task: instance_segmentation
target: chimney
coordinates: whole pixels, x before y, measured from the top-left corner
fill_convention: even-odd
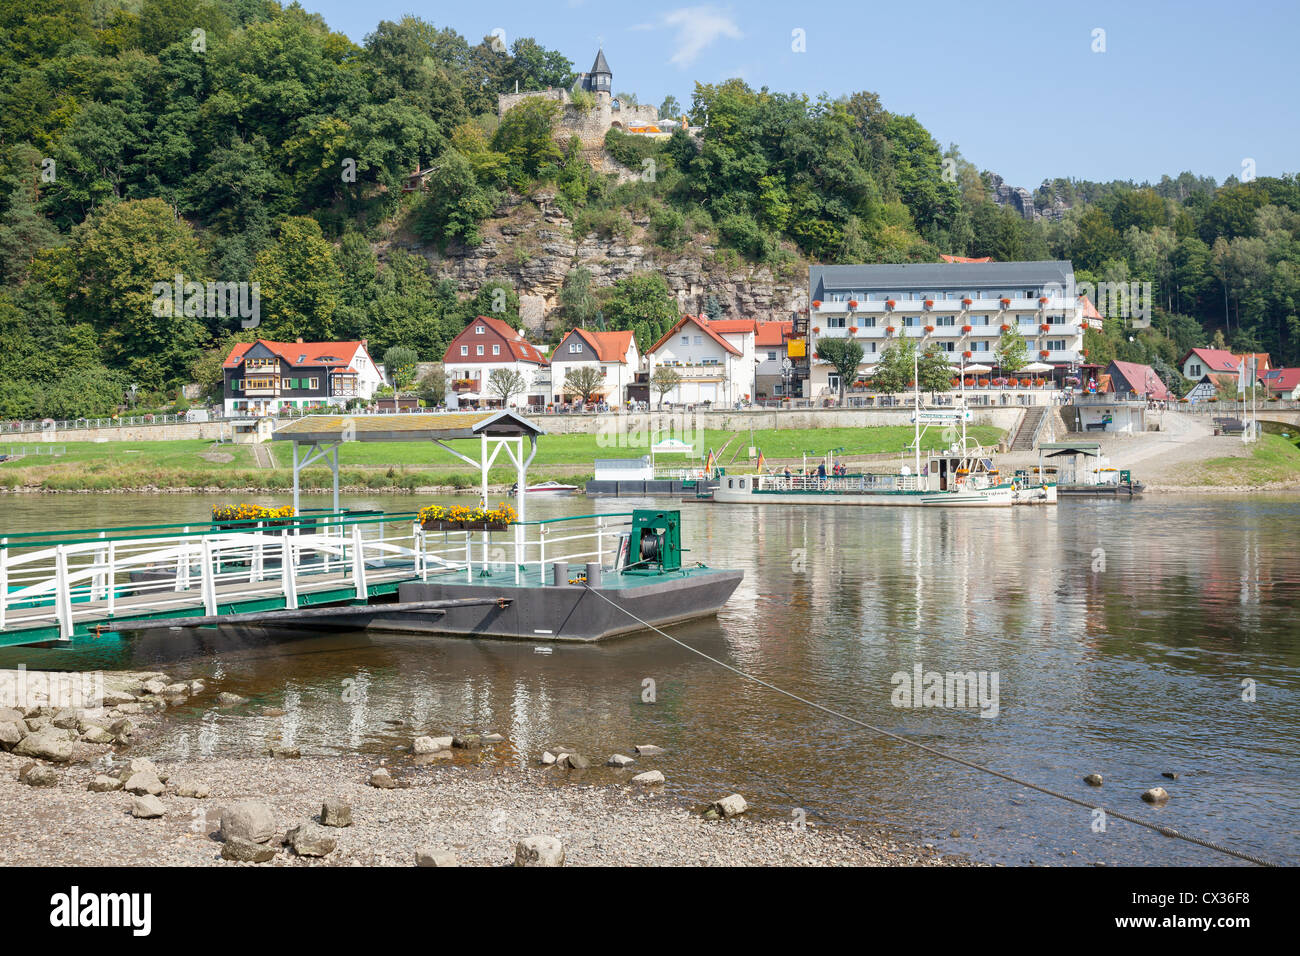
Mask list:
[[[303,344],[304,339],[300,336],[296,338],[296,343],[299,344]]]

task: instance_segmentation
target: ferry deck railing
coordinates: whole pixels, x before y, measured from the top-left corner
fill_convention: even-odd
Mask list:
[[[511,524],[503,531],[423,529],[416,514],[356,514],[328,512],[285,519],[181,525],[172,524],[18,533],[0,536],[0,633],[57,628],[61,639],[121,616],[148,617],[182,616],[199,610],[210,616],[232,603],[262,600],[295,610],[306,593],[328,590],[334,595],[350,592],[353,600],[367,601],[371,583],[435,579],[446,574],[469,582],[529,584],[529,570],[535,567],[542,582],[552,562],[603,563],[617,553],[618,539],[632,514],[584,515]]]

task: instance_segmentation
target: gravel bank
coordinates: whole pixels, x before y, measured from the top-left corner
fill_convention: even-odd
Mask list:
[[[337,796],[352,807],[352,827],[327,829],[339,845],[323,859],[301,857],[282,847],[270,865],[409,866],[419,848],[450,849],[463,865],[498,866],[513,862],[516,842],[532,833],[558,837],[565,847],[566,865],[641,866],[761,865],[810,866],[973,865],[968,861],[902,845],[885,838],[857,838],[810,825],[796,831],[790,824],[749,816],[711,822],[647,788],[548,783],[548,775],[563,771],[423,765],[398,762],[391,767],[399,788],[383,790],[368,785],[369,774],[378,764],[372,757],[219,759],[157,766],[170,783],[161,798],[167,814],[159,820],[132,817],[132,797],[124,792],[92,793],[85,788],[104,767],[76,764],[57,767],[57,786],[36,788],[17,781],[26,758],[0,753],[0,865],[73,865],[254,866],[221,860],[220,808],[238,800],[259,799],[269,806],[281,833],[319,816],[323,799]],[[173,793],[178,780],[208,785],[212,793],[205,799],[182,798]]]

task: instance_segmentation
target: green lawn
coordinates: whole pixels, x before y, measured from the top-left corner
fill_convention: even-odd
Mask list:
[[[51,490],[104,490],[145,487],[291,488],[291,448],[284,442],[267,443],[278,467],[260,470],[249,447],[200,441],[158,442],[60,443],[67,453],[59,457],[31,457],[0,463],[0,486],[33,486]],[[346,443],[340,449],[341,481],[348,486],[380,489],[403,489],[442,484],[471,487],[478,483],[477,470],[430,442],[398,442],[390,443]],[[815,457],[842,447],[844,456],[900,452],[912,441],[912,427],[903,425],[857,428],[755,430],[752,440],[769,461],[799,458],[804,451]],[[645,435],[548,435],[541,438],[529,477],[584,480],[591,475],[593,459],[637,457],[649,453]],[[713,448],[722,467],[747,465],[751,434],[708,430],[701,445]],[[330,480],[325,465],[314,465],[303,474],[303,487],[324,487]],[[511,483],[515,471],[502,451],[490,476],[495,483]],[[995,444],[1003,437],[1000,429],[978,425],[968,433],[985,444]],[[942,429],[931,428],[923,438],[923,447],[930,449],[945,445]],[[660,460],[669,465],[699,460],[667,455]],[[464,453],[476,458],[477,446],[466,441]]]
[[[1278,433],[1266,432],[1246,456],[1211,459],[1199,466],[1188,478],[1189,484],[1234,487],[1254,487],[1281,482],[1292,482],[1300,480],[1300,439],[1295,428],[1290,428],[1288,438]]]

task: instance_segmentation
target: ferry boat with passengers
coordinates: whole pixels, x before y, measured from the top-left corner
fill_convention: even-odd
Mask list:
[[[913,415],[912,465],[902,464],[895,473],[827,473],[824,467],[816,474],[781,472],[723,476],[711,498],[716,503],[772,503],[873,506],[1006,507],[1017,505],[1054,505],[1057,501],[1057,486],[1042,469],[1036,473],[1020,472],[1007,476],[999,473],[994,453],[967,436],[966,425],[972,414],[962,398],[955,409],[921,409],[918,395]],[[960,434],[945,450],[928,452],[922,459],[921,438],[929,427],[942,426],[946,432],[956,432],[960,424]]]

